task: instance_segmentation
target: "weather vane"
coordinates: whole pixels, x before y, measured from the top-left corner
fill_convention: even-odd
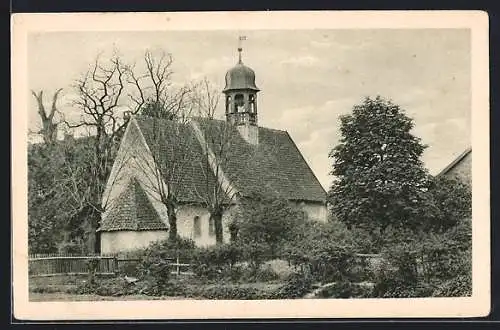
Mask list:
[[[239,63],[242,63],[242,41],[247,39],[247,37],[245,36],[239,36],[238,45],[239,59]]]

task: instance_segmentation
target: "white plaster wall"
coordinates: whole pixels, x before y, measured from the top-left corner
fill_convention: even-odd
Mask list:
[[[168,232],[163,230],[158,230],[154,231],[125,231],[103,232],[101,234],[101,253],[105,254],[129,251],[141,248],[144,248],[156,241],[163,240],[168,238]]]
[[[107,214],[106,210],[109,210],[115,200],[123,191],[133,178],[136,178],[141,184],[153,206],[164,221],[168,225],[166,208],[160,201],[159,184],[163,184],[165,188],[164,182],[158,183],[158,177],[155,172],[154,161],[150,151],[135,120],[132,119],[124,135],[115,161],[107,183],[106,189],[103,195],[103,203],[106,207],[102,218],[106,218]]]
[[[319,203],[310,203],[304,202],[299,204],[299,205],[307,214],[309,218],[309,219],[318,221],[323,222],[327,222],[327,206]]]
[[[181,205],[177,212],[177,227],[179,236],[194,240],[197,246],[208,246],[216,244],[216,240],[215,235],[211,236],[209,232],[209,212],[201,206],[195,205]],[[223,215],[222,221],[223,223],[223,238],[225,242],[229,242],[230,236],[228,228],[228,224],[232,217],[234,211],[234,207],[227,210]],[[195,216],[200,217],[201,227],[201,236],[197,237],[194,237],[194,220]]]
[[[251,125],[247,123],[248,124],[242,125],[238,125],[237,128],[239,132],[243,139],[244,139],[249,143],[255,145],[259,144],[258,143],[258,127],[254,125]]]

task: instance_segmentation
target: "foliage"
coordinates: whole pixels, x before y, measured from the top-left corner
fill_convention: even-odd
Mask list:
[[[372,287],[368,285],[362,285],[357,283],[353,283],[349,281],[340,281],[342,282],[337,282],[330,286],[326,287],[318,292],[316,296],[318,298],[368,298],[372,296]]]
[[[270,298],[279,299],[290,299],[301,298],[311,291],[313,282],[312,277],[306,273],[302,272],[294,272],[288,276],[284,284],[275,292],[274,292]]]
[[[70,139],[55,142],[57,143],[31,145],[28,150],[28,195],[29,247],[30,253],[55,253],[60,245],[63,249],[70,242],[78,242],[86,239],[85,232],[86,221],[98,222],[99,218],[97,211],[82,201],[93,198],[89,179],[92,173],[89,163],[89,152],[93,138]]]
[[[253,287],[243,287],[231,285],[221,284],[222,285],[210,286],[206,287],[200,286],[192,288],[188,292],[191,297],[201,297],[207,299],[213,299],[236,300],[249,300],[260,299],[265,293],[258,289]]]
[[[235,264],[241,259],[242,253],[241,247],[233,243],[228,244],[218,245],[203,248],[199,248],[193,256],[192,262],[194,265],[193,269],[195,273],[199,278],[203,278],[208,280],[221,279],[230,279],[234,281],[238,280],[242,276],[241,267],[236,267]]]
[[[331,281],[350,277],[352,268],[357,250],[356,242],[352,234],[342,223],[336,222],[325,223],[313,222],[304,222],[296,228],[296,232],[294,238],[287,243],[283,255],[285,259],[298,266],[300,265],[309,267],[316,280],[327,281]]]
[[[428,209],[428,213],[430,213],[431,219],[426,230],[436,232],[443,232],[455,226],[464,219],[471,217],[471,201],[472,195],[470,186],[461,180],[444,176],[438,176],[432,178],[429,190],[431,205],[425,205]]]
[[[400,107],[378,96],[374,98],[366,98],[362,104],[353,106],[352,114],[341,116],[341,141],[329,154],[334,161],[331,173],[336,178],[329,192],[329,198],[335,217],[349,226],[356,226],[371,231],[379,229],[383,232],[387,226],[411,228],[418,228],[422,214],[421,206],[425,199],[425,191],[428,187],[428,176],[420,158],[425,148],[420,139],[409,133],[414,126],[413,120],[406,116]]]
[[[374,297],[414,297],[437,296],[466,296],[471,294],[471,276],[472,272],[471,263],[471,242],[470,219],[466,219],[443,233],[424,233],[411,238],[407,236],[399,242],[394,242],[383,251],[385,262],[376,273],[374,292]]]
[[[252,262],[256,268],[266,259],[265,256],[272,259],[278,254],[286,242],[293,238],[296,226],[300,223],[304,221],[304,213],[292,205],[285,199],[272,194],[254,193],[242,201],[241,208],[236,220],[236,225],[238,228],[238,241],[245,246],[245,255],[246,259]]]
[[[261,267],[257,269],[252,268],[248,269],[245,269],[241,277],[241,281],[244,282],[268,282],[278,280],[279,278],[278,274],[269,267]]]
[[[171,265],[178,257],[180,261],[185,260],[191,260],[195,250],[195,243],[191,240],[178,237],[176,240],[165,240],[153,243],[141,253],[139,251],[140,260],[137,266],[137,272],[138,276],[145,284],[144,292],[153,295],[160,295],[171,289],[172,285],[170,278],[172,269]]]

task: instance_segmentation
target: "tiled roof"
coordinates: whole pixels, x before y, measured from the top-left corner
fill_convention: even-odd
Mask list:
[[[106,216],[103,220],[99,231],[110,231],[129,230],[133,231],[150,230],[167,230],[167,226],[160,218],[153,206],[146,193],[137,180],[133,178],[127,187],[118,197],[115,203],[116,207],[111,207]]]
[[[236,128],[220,120],[211,120],[200,118],[192,119],[201,130],[206,141],[215,155],[219,159],[223,173],[232,185],[244,196],[263,189],[270,190],[290,200],[312,201],[324,203],[326,199],[326,193],[288,133],[284,131],[259,127],[259,143],[255,145],[250,144],[243,139]],[[206,168],[206,157],[191,125],[182,125],[169,120],[136,116],[136,121],[150,149],[155,150],[159,146],[160,154],[164,162],[168,164],[170,159],[175,156],[177,165],[175,175],[176,181],[174,185],[177,190],[176,195],[180,202],[202,202],[201,196],[206,196],[207,190],[214,186],[215,178],[212,171]],[[224,147],[223,151],[219,152],[220,145]],[[179,153],[183,155],[182,159],[178,158]]]
[[[224,173],[239,192],[243,195],[247,195],[254,191],[258,191],[264,188],[273,191],[290,200],[299,200],[320,202],[325,203],[326,193],[288,133],[284,131],[259,127],[259,143],[255,145],[250,144],[243,139],[235,127],[227,124],[224,120],[195,119],[214,153],[217,154],[217,146],[223,145],[230,150],[227,154],[227,158],[221,162]],[[228,143],[220,143],[223,138]]]
[[[163,166],[158,164],[162,169],[165,181],[170,181],[172,187],[178,200],[185,203],[194,202],[202,202],[208,187],[213,187],[215,180],[213,173],[206,166],[206,158],[191,126],[187,124],[180,124],[171,120],[154,118],[142,116],[136,116],[135,119],[151,151],[157,154]]]

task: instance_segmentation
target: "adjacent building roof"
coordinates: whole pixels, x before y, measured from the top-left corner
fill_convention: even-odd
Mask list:
[[[134,177],[123,192],[117,198],[116,203],[113,204],[115,209],[108,212],[108,216],[104,219],[98,231],[113,231],[128,230],[133,231],[156,230],[167,230],[168,228],[158,214],[141,185]]]
[[[472,148],[470,147],[469,147],[462,153],[457,157],[448,165],[440,172],[436,175],[439,176],[444,175],[452,170],[469,154],[472,152]]]

